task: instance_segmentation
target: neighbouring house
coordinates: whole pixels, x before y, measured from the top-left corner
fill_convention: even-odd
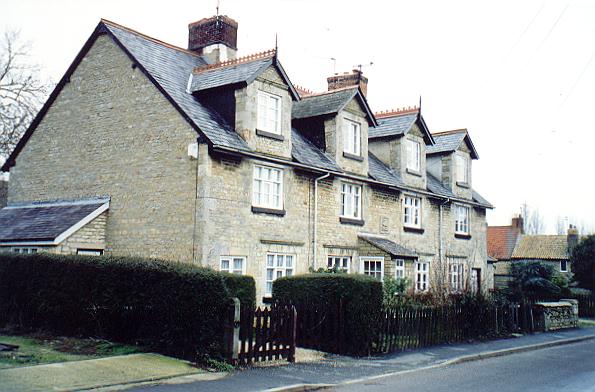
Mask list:
[[[510,264],[512,259],[512,255],[516,245],[524,232],[523,221],[522,217],[518,216],[512,218],[511,225],[507,226],[488,226],[487,231],[487,248],[488,256],[494,259],[494,284],[496,288],[506,288],[512,279],[510,272]]]
[[[566,235],[522,235],[513,252],[512,257],[512,262],[517,262],[538,261],[547,264],[552,265],[557,272],[570,277],[572,270],[570,257],[573,249],[578,243],[579,239],[578,231],[575,226],[570,226]]]
[[[369,274],[381,280],[388,276],[410,279],[413,289],[486,290],[493,287],[486,246],[486,209],[494,207],[472,188],[472,161],[479,158],[466,129],[431,134],[419,108],[373,113],[366,98],[368,80],[359,70],[328,77],[328,92],[314,93],[292,85],[274,50],[237,58],[237,22],[226,16],[217,16],[190,23],[188,49],[176,47],[107,20],[101,20],[1,170],[11,172],[7,206],[0,211],[0,249],[7,251],[132,255],[186,262],[255,277],[258,299],[270,297],[274,279],[319,268],[336,267],[347,272]]]

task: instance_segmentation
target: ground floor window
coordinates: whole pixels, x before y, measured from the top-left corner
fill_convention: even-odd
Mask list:
[[[97,249],[77,249],[77,255],[99,256],[103,255],[103,250]]]
[[[381,281],[383,280],[384,270],[384,258],[376,258],[362,257],[361,260],[362,268],[362,272],[367,275],[372,276],[377,279]]]
[[[12,252],[14,253],[27,254],[34,254],[38,252],[38,249],[36,248],[22,247],[24,248],[19,247],[17,248],[12,248]]]
[[[415,290],[418,292],[426,292],[429,288],[429,262],[417,262],[415,266]]]
[[[395,259],[395,278],[397,279],[401,279],[405,278],[405,260],[401,259]]]
[[[449,278],[451,290],[455,292],[462,291],[464,287],[464,264],[460,263],[449,263]]]
[[[351,257],[347,256],[329,256],[327,259],[327,266],[330,270],[335,268],[339,271],[346,273],[350,272]]]
[[[560,272],[568,272],[568,265],[566,260],[561,260],[560,263]]]
[[[245,274],[246,262],[246,258],[239,256],[222,256],[220,259],[220,271],[225,272],[236,274],[240,275]]]
[[[273,280],[285,276],[293,276],[294,268],[295,255],[269,253],[267,256],[266,264],[265,295],[268,296],[272,295]]]

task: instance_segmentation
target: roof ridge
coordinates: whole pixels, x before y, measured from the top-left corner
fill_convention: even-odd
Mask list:
[[[461,133],[463,132],[468,133],[468,129],[466,128],[462,128],[458,129],[450,130],[447,131],[433,132],[432,135],[444,135],[457,133]]]
[[[198,73],[214,69],[222,68],[239,64],[242,64],[271,57],[272,59],[276,54],[276,49],[270,49],[272,50],[263,51],[229,60],[224,61],[206,65],[193,68],[193,73]]]
[[[304,96],[311,95],[315,93],[311,90],[299,85],[295,84],[293,84],[294,88],[298,91],[298,93],[303,93]],[[299,94],[301,95],[303,94]]]
[[[155,43],[168,47],[172,49],[180,51],[194,56],[202,58],[203,56],[197,53],[160,40],[142,33],[138,32],[138,31],[109,20],[102,18],[100,20],[101,22],[115,27],[120,28],[132,33],[140,36]]]
[[[336,92],[348,90],[353,89],[357,89],[360,87],[356,85],[352,85],[354,86],[347,86],[326,91],[309,94],[306,98],[323,95],[327,94],[331,94]]]
[[[384,118],[396,116],[401,116],[401,115],[417,113],[419,112],[419,108],[418,107],[414,105],[415,106],[411,106],[394,109],[390,109],[382,111],[376,112],[373,114],[378,118]]]

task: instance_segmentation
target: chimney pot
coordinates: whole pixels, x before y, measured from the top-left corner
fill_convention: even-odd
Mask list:
[[[238,23],[234,20],[224,15],[220,15],[207,18],[205,18],[193,23],[189,23],[188,49],[209,58],[213,62],[218,62],[235,59],[237,48],[237,35]]]

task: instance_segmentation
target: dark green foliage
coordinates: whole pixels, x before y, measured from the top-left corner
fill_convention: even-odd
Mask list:
[[[250,307],[254,307],[256,295],[255,284],[253,277],[249,276],[226,273],[221,273],[223,276],[224,282],[227,287],[231,297],[236,297],[240,300],[241,304]]]
[[[396,279],[390,276],[385,276],[383,284],[383,307],[391,307],[403,304],[408,300],[405,295],[410,283],[409,279],[405,278],[400,278]]]
[[[581,240],[573,250],[571,258],[571,266],[574,277],[581,287],[586,289],[595,290],[595,235],[589,235],[589,236]]]
[[[513,277],[511,284],[511,288],[514,296],[518,297],[535,298],[545,298],[562,294],[559,286],[554,283],[555,272],[553,266],[538,262],[516,262],[511,264],[511,273]]]
[[[378,327],[378,320],[382,310],[383,291],[381,282],[365,275],[322,273],[317,273],[281,278],[276,280],[273,284],[273,302],[284,304],[291,303],[305,305],[310,304],[319,308],[337,309],[340,299],[343,299],[344,311],[344,326],[342,340],[342,354],[367,355],[371,347],[371,343],[377,335]]]
[[[13,325],[21,328],[40,329],[63,335],[101,337],[120,342],[145,345],[156,351],[191,359],[221,355],[223,318],[233,296],[239,296],[245,303],[254,302],[254,282],[251,278],[230,276],[208,269],[185,264],[126,257],[61,256],[40,253],[35,255],[0,254],[0,325]]]

